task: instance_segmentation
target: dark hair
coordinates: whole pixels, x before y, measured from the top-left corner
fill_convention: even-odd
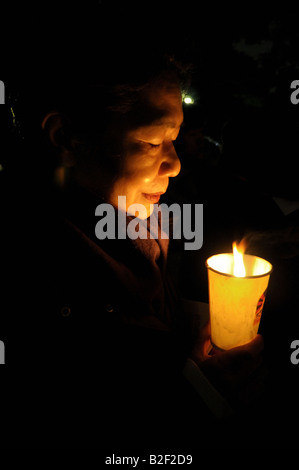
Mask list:
[[[118,124],[119,133],[128,126],[140,125],[147,114],[144,110],[145,105],[143,102],[147,89],[152,86],[178,86],[184,91],[188,85],[189,73],[189,66],[183,64],[172,56],[167,54],[156,54],[151,50],[144,58],[146,60],[138,60],[132,53],[119,57],[113,56],[113,60],[106,60],[95,69],[91,68],[85,77],[80,76],[70,77],[66,81],[67,74],[56,87],[52,87],[51,99],[44,104],[44,112],[57,110],[65,116],[64,136],[66,141],[72,139],[76,142],[75,148],[78,158],[94,156],[114,172],[117,166],[120,155],[119,143],[121,139],[115,139],[115,125]]]
[[[184,90],[189,86],[192,66],[182,60],[183,54],[177,55],[158,38],[146,33],[140,35],[135,26],[130,36],[130,26],[124,22],[121,30],[117,29],[117,41],[113,36],[113,29],[109,38],[106,31],[102,34],[94,31],[82,41],[82,36],[76,37],[77,30],[66,32],[67,40],[52,30],[48,35],[44,32],[39,60],[34,64],[28,64],[30,74],[24,82],[22,77],[22,89],[17,90],[20,96],[17,104],[11,103],[17,122],[21,122],[25,141],[31,148],[39,146],[38,138],[43,147],[47,146],[46,137],[42,132],[41,123],[47,113],[56,110],[61,112],[66,116],[65,137],[76,137],[83,145],[98,146],[104,145],[107,151],[113,142],[108,131],[110,121],[117,119],[125,120],[141,97],[143,92],[150,84],[171,82],[176,83]],[[32,164],[56,166],[53,157],[49,155],[48,164],[45,156],[41,162],[39,150],[34,163],[32,152],[30,158]],[[104,152],[97,152],[98,155],[104,156]],[[111,148],[111,154],[116,150]]]
[[[185,91],[189,82],[189,66],[180,62],[170,55],[156,55],[152,54],[146,56],[146,60],[139,60],[133,55],[127,55],[122,57],[114,58],[113,62],[107,60],[95,70],[91,70],[84,76],[65,78],[54,88],[55,94],[44,106],[45,111],[56,109],[62,112],[69,120],[73,132],[84,140],[86,138],[91,142],[98,139],[101,127],[105,133],[110,120],[123,117],[127,118],[140,102],[147,88],[153,85],[175,84]]]

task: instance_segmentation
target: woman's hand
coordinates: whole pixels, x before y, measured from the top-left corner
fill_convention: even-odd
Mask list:
[[[235,408],[249,404],[257,399],[261,394],[264,388],[266,372],[262,357],[262,353],[264,345],[263,339],[261,335],[257,335],[252,341],[242,346],[239,346],[226,351],[218,351],[212,348],[210,337],[210,323],[207,323],[205,327],[201,330],[200,336],[192,352],[192,358],[210,381],[228,400]]]

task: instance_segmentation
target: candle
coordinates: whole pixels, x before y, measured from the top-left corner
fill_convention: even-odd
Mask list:
[[[226,350],[249,342],[257,335],[272,267],[271,263],[259,257],[243,253],[235,243],[233,245],[233,253],[225,253],[212,256],[206,260],[206,266],[208,270],[209,294],[209,307],[211,327],[211,341],[214,347],[222,350]]]

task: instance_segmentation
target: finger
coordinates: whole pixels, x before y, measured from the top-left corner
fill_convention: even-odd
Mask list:
[[[210,340],[211,329],[210,325],[210,321],[209,321],[200,329],[199,336],[200,342],[204,343],[205,342],[208,340]]]
[[[263,339],[261,335],[259,335],[249,343],[224,351],[214,351],[214,355],[210,353],[209,359],[205,362],[207,367],[211,366],[229,372],[247,374],[258,368],[262,360],[261,353],[263,350]]]
[[[209,357],[209,353],[212,347],[210,339],[210,322],[209,321],[200,329],[199,333],[199,336],[194,346],[192,351],[191,356],[197,363],[199,363],[203,361]]]
[[[231,349],[230,351],[232,355],[235,354],[248,354],[251,358],[255,358],[259,357],[262,352],[264,348],[264,342],[263,337],[259,334],[251,341],[241,346],[236,347]]]

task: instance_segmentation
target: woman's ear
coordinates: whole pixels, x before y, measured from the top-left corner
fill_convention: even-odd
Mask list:
[[[47,135],[49,140],[53,146],[57,148],[59,155],[61,159],[61,165],[67,167],[73,166],[75,164],[74,155],[73,155],[71,138],[69,130],[70,129],[70,125],[67,119],[63,114],[58,111],[52,111],[47,114],[44,118],[42,122],[42,127]]]

